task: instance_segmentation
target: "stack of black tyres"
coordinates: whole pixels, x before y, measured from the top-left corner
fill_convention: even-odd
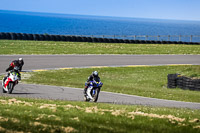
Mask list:
[[[178,89],[179,88],[183,88],[183,81],[184,77],[183,76],[179,76],[178,78],[177,76],[177,82],[176,80],[177,84]]]
[[[176,81],[179,74],[168,74],[168,80],[167,87],[170,88],[176,88],[177,84],[177,82]]]
[[[200,91],[200,79],[194,79],[193,82],[194,86],[194,90],[196,90]]]
[[[187,86],[191,83],[189,82],[192,82],[190,78],[183,76],[183,85],[182,89],[189,89],[189,86]]]
[[[168,82],[167,87],[170,88],[175,88],[177,87],[185,90],[187,89],[192,90],[196,90],[200,91],[200,79],[193,79],[188,77],[182,76],[179,74],[168,74]]]

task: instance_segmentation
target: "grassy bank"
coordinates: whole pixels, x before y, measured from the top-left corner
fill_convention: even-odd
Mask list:
[[[192,45],[170,44],[132,44],[112,43],[99,43],[77,42],[64,42],[42,41],[32,41],[12,40],[0,40],[0,54],[200,54],[200,46],[198,45]]]
[[[178,88],[174,89],[167,89],[167,75],[173,73],[179,73],[183,75],[191,76],[200,77],[200,66],[193,66],[187,65],[185,66],[162,66],[132,67],[128,67],[94,68],[85,68],[79,69],[77,68],[71,69],[44,71],[31,73],[27,73],[32,75],[22,81],[30,83],[42,84],[62,86],[75,87],[84,88],[84,83],[89,75],[95,70],[99,71],[100,76],[102,81],[104,85],[102,89],[104,91],[114,92],[128,94],[157,98],[164,99],[183,101],[192,102],[200,102],[200,92],[198,91],[183,90]]]
[[[181,133],[185,132],[190,133],[200,132],[200,111],[198,110],[181,109],[138,106],[118,105],[95,103],[75,102],[63,101],[41,100],[37,100],[21,98],[16,98],[0,97],[0,132],[85,132],[90,133],[96,132],[111,133],[122,132],[153,133],[157,132],[168,133]]]

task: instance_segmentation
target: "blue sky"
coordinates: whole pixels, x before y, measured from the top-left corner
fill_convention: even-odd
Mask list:
[[[124,17],[145,18],[152,18],[165,19],[188,20],[196,20],[200,21],[200,0],[0,0],[0,10],[10,10],[23,11],[40,12],[55,13],[74,14],[87,15],[108,16]]]

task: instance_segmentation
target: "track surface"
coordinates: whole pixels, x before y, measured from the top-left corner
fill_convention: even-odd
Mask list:
[[[83,101],[83,89],[75,88],[64,87],[54,86],[43,85],[25,84],[20,84],[15,87],[15,88],[12,94],[11,93],[12,96],[21,97],[26,97],[44,99],[64,100],[81,101]],[[105,92],[101,91],[99,97],[98,102],[104,103],[121,104],[133,104],[138,105],[157,106],[168,107],[185,108],[196,109],[200,109],[200,103],[178,102],[180,101],[165,100],[152,98],[150,98],[137,96],[115,93]],[[0,95],[6,95],[11,96],[7,94],[2,94],[2,92],[1,91]]]
[[[73,67],[77,67],[98,66],[113,66],[134,65],[156,65],[177,64],[196,64],[200,65],[200,55],[9,55],[1,56],[0,54],[0,73],[4,73],[9,64],[12,60],[17,59],[20,57],[24,58],[25,64],[23,70],[43,69],[46,68],[54,68]]]
[[[25,64],[22,70],[45,69],[57,68],[72,67],[76,67],[99,66],[113,66],[136,65],[155,65],[178,64],[191,64],[200,65],[200,55],[11,55],[0,56],[0,73],[4,73],[6,69],[11,61],[20,57],[24,58]],[[83,101],[83,94],[82,89],[74,88],[62,87],[42,85],[38,85],[18,84],[13,92],[12,96],[27,97],[38,98],[55,99],[66,100]],[[200,109],[200,103],[194,103],[165,100],[150,98],[121,94],[105,92],[101,91],[98,102],[110,103],[121,104],[133,104],[142,105],[157,106],[172,107],[176,107],[196,109]],[[8,95],[6,94],[2,94],[1,90],[0,95]]]

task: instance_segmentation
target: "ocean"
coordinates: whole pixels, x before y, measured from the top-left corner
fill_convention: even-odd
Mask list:
[[[177,37],[171,37],[170,40],[180,41],[179,35],[181,35],[181,41],[190,41],[190,37],[183,37],[186,35],[193,35],[192,42],[200,42],[200,21],[169,20],[153,19],[134,18],[112,17],[98,16],[78,15],[66,14],[44,13],[28,12],[14,11],[0,10],[0,32],[10,32],[21,33],[44,34],[67,35],[115,35],[124,36],[143,35],[154,36],[161,35],[159,36],[166,35],[177,35]],[[156,37],[150,37],[146,38],[138,37],[139,39],[143,39],[154,40],[159,39]],[[162,40],[166,40],[170,38],[164,37],[158,38]]]

